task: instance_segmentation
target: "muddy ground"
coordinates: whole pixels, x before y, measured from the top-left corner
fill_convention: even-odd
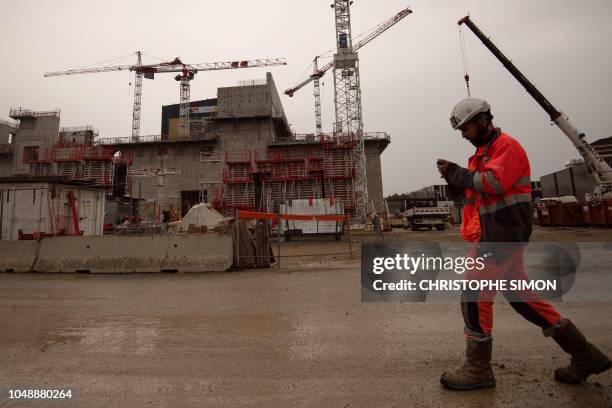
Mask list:
[[[282,258],[280,268],[200,274],[91,275],[87,274],[0,274],[0,406],[31,407],[231,407],[235,406],[326,407],[377,407],[381,406],[430,407],[612,407],[612,373],[590,378],[584,386],[558,385],[552,378],[552,369],[568,360],[554,342],[504,304],[495,305],[494,369],[498,382],[496,389],[460,393],[444,390],[438,383],[441,372],[461,364],[464,346],[459,305],[420,303],[360,303],[359,243],[376,241],[375,234],[353,234],[353,258],[349,258],[347,241],[294,241],[284,244],[281,254],[310,256]],[[607,354],[612,354],[612,304],[595,300],[577,304],[559,303],[561,313],[571,318]],[[612,241],[612,230],[535,229],[534,241]],[[8,389],[69,389],[73,390],[72,400],[8,400]],[[440,232],[406,232],[401,229],[385,235],[385,239],[403,241],[436,240],[451,241],[460,239],[456,229]]]

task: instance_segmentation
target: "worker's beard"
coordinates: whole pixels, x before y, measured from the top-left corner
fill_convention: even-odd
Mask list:
[[[486,144],[489,140],[492,133],[489,129],[488,126],[483,126],[479,123],[477,123],[477,130],[476,137],[473,139],[468,141],[478,148]]]

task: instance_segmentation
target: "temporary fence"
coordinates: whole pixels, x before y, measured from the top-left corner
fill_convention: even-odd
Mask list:
[[[344,255],[349,255],[352,259],[352,246],[350,222],[350,218],[343,214],[292,214],[282,213],[260,212],[236,210],[235,234],[236,238],[235,242],[236,246],[236,265],[241,265],[240,234],[240,228],[241,220],[254,220],[266,223],[270,228],[277,225],[277,252],[274,256],[277,260],[276,265],[280,267],[280,258],[319,256]],[[316,230],[319,230],[318,225],[323,222],[326,223],[335,222],[337,226],[337,233],[332,235],[337,239],[346,229],[348,236],[348,252],[340,252],[310,253],[302,255],[281,255],[281,244],[288,238],[297,236],[292,233],[286,233],[291,230],[282,228],[283,223],[296,222],[314,222],[317,226]],[[329,233],[324,235],[330,235]]]

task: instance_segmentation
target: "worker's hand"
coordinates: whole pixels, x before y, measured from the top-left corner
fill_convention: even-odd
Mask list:
[[[444,159],[437,159],[437,162],[436,162],[438,170],[440,173],[442,178],[444,178],[446,175],[449,165],[453,164],[452,163]]]

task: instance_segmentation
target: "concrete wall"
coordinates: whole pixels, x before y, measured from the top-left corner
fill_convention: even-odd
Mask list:
[[[579,165],[546,175],[541,177],[542,194],[543,198],[561,196],[575,196],[579,200],[584,200],[586,193],[593,193],[596,187],[595,180],[587,165],[583,163]]]
[[[155,272],[167,271],[186,272],[225,271],[231,267],[233,256],[233,243],[231,234],[225,235],[214,233],[205,234],[184,234],[162,235],[127,236],[77,237],[54,237],[41,240],[37,259],[33,269],[38,272],[75,272],[110,273]]]
[[[17,127],[10,122],[6,121],[0,120],[0,177],[7,177],[13,175],[13,158],[14,136],[17,131]]]
[[[270,97],[267,85],[253,85],[249,86],[241,86],[218,88],[218,111],[217,118],[225,119],[230,118],[246,118],[259,116],[262,117],[271,116],[272,111]]]
[[[4,144],[8,144],[12,141],[11,134],[16,134],[17,130],[17,125],[15,124],[11,124],[10,122],[6,122],[2,120],[0,120],[0,145]]]
[[[281,120],[288,124],[280,97],[271,73],[266,73],[266,84],[245,86],[228,87],[218,88],[218,109],[217,118],[221,119],[238,118],[269,117]]]
[[[198,191],[202,189],[201,176],[200,152],[205,148],[212,148],[213,153],[223,153],[227,151],[267,149],[268,144],[274,137],[275,128],[271,118],[244,118],[242,119],[221,120],[216,122],[216,140],[205,141],[131,144],[116,146],[115,150],[127,155],[131,152],[133,160],[130,170],[136,171],[150,169],[160,169],[173,170],[181,173],[173,176],[164,176],[163,181],[156,177],[148,177],[132,176],[131,181],[131,197],[143,199],[140,208],[142,219],[151,220],[155,218],[154,201],[162,197],[162,210],[173,210],[179,215],[181,207],[181,191]],[[163,162],[160,156],[160,150],[165,151]],[[212,192],[208,191],[208,198],[212,197]]]
[[[38,147],[39,151],[39,157],[42,157],[43,150],[50,148],[58,141],[59,133],[60,118],[55,116],[45,116],[47,117],[26,118],[20,120],[19,130],[17,132],[14,143],[15,148],[13,160],[14,174],[29,174],[29,164],[23,162],[23,153],[25,147]]]
[[[0,152],[0,177],[8,177],[13,175],[13,156],[12,151],[13,150],[9,151],[8,150],[4,152]],[[0,145],[0,150],[2,147]]]
[[[14,241],[0,240],[0,272],[32,272],[38,253],[38,251],[40,246],[38,241]]]
[[[249,118],[247,119],[217,121],[216,124],[219,147],[215,146],[216,150],[222,151],[263,149],[267,149],[268,144],[274,139],[274,127],[271,118]]]
[[[278,119],[282,119],[288,127],[288,123],[286,117],[279,94],[271,73],[268,72],[266,76],[267,85],[270,98],[272,117]]]
[[[160,144],[150,143],[116,146],[115,149],[125,154],[131,153],[133,157],[133,163],[129,169],[137,172],[142,171],[148,174],[147,169],[163,169],[176,172],[176,174],[161,177],[155,176],[131,176],[131,197],[146,200],[140,204],[141,217],[147,220],[151,220],[155,217],[154,208],[160,204],[157,200],[161,198],[162,210],[173,211],[180,214],[181,203],[180,199],[181,191],[200,191],[199,177],[200,167],[200,151],[205,146],[210,146],[210,142],[195,142],[185,143],[177,142]]]
[[[368,211],[371,211],[371,203],[373,202],[377,212],[385,211],[383,189],[381,163],[381,145],[376,142],[365,142],[366,160],[366,170],[367,180],[368,198],[370,202],[368,205]]]
[[[212,148],[212,152],[223,154],[228,151],[253,150],[266,150],[270,142],[276,139],[276,133],[282,131],[287,132],[288,126],[279,94],[271,74],[267,72],[265,84],[219,88],[217,100],[200,101],[205,104],[217,103],[217,111],[211,124],[211,139],[207,141],[154,144],[140,144],[116,146],[116,149],[126,154],[132,152],[133,162],[130,169],[135,171],[147,169],[172,169],[181,173],[175,176],[166,176],[163,181],[156,177],[132,177],[131,186],[131,197],[143,199],[140,206],[141,216],[145,219],[155,219],[154,203],[162,195],[162,211],[171,209],[180,214],[181,204],[181,192],[190,191],[197,191],[207,187],[200,184],[201,176],[200,153],[204,147]],[[169,133],[173,134],[178,124],[178,118],[167,118]],[[160,160],[160,149],[167,149],[164,161]],[[212,197],[212,192],[208,191],[208,198]]]
[[[75,229],[68,200],[68,193],[72,192],[76,199],[80,230],[87,236],[102,235],[104,215],[104,192],[100,189],[88,189],[81,187],[47,183],[8,183],[0,185],[0,217],[1,221],[0,240],[17,240],[19,236],[19,230],[26,234],[32,234],[36,232],[56,233],[62,228],[68,233],[74,233]]]

